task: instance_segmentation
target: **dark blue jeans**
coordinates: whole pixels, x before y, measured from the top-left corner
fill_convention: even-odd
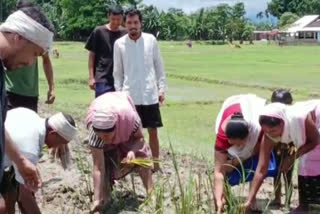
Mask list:
[[[95,97],[98,97],[103,94],[109,92],[114,92],[115,90],[114,86],[110,86],[109,84],[105,83],[101,82],[103,83],[99,83],[99,82],[95,84]]]

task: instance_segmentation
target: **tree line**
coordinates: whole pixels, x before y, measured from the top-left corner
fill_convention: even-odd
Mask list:
[[[144,5],[142,0],[33,0],[34,3],[42,7],[54,24],[56,31],[56,37],[65,40],[85,40],[94,28],[99,25],[104,25],[107,21],[107,12],[110,6],[115,5],[120,5],[125,9],[132,7],[138,8],[142,11],[144,18],[144,31],[153,34],[162,40],[208,40],[229,41],[238,40],[241,42],[251,39],[252,32],[255,30],[269,30],[279,27],[269,22],[263,22],[256,24],[247,19],[244,3],[240,2],[232,5],[226,4],[222,4],[212,7],[200,9],[190,14],[186,14],[183,10],[175,8],[171,8],[166,11],[160,10],[153,6]],[[307,14],[320,14],[320,0],[272,0],[268,5],[267,10],[257,13],[257,18],[268,17],[272,15],[278,18],[280,27],[288,25],[295,21],[300,16]],[[17,0],[0,0],[0,18],[2,22],[15,7]]]

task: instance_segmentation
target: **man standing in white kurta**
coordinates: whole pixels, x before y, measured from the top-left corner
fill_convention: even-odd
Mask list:
[[[153,158],[158,161],[159,157],[159,141],[157,128],[158,128],[163,126],[160,112],[159,105],[163,103],[165,99],[166,82],[164,68],[160,52],[156,38],[152,35],[141,31],[142,23],[142,16],[140,10],[133,9],[126,12],[125,17],[125,24],[128,31],[128,34],[122,37],[115,42],[114,49],[114,71],[115,89],[118,91],[127,91],[133,99],[136,109],[141,119],[143,127],[148,129],[149,137],[149,142]],[[160,171],[159,163],[154,163],[154,171]]]

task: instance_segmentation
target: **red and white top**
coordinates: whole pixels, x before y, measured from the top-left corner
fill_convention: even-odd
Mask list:
[[[220,123],[217,135],[216,136],[216,140],[215,149],[218,150],[226,150],[233,146],[230,144],[226,135],[226,134],[222,128],[222,124],[226,121],[225,120],[234,114],[238,112],[241,112],[241,108],[239,103],[230,106],[226,109],[224,111],[221,122]]]
[[[240,158],[241,160],[245,160],[252,156],[255,146],[261,139],[262,134],[261,128],[259,122],[259,113],[260,109],[264,107],[266,100],[250,93],[245,95],[238,95],[227,98],[223,104],[221,109],[217,117],[216,122],[216,142],[215,149],[221,151],[225,150],[232,156]],[[222,127],[223,122],[232,115],[238,112],[242,113],[244,118],[249,124],[249,134],[245,146],[241,148],[234,146],[230,144],[226,135]]]

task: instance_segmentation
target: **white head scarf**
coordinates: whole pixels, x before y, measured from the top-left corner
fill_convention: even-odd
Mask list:
[[[58,134],[65,139],[65,140],[70,141],[76,136],[77,132],[77,128],[71,125],[61,112],[50,117],[48,121],[49,126],[56,131],[57,131]]]
[[[44,49],[45,51],[49,51],[52,47],[53,43],[53,33],[36,21],[34,20],[30,17],[20,10],[18,10],[10,15],[2,25],[1,23],[0,30],[2,32],[7,32],[16,33],[28,40]]]
[[[304,102],[298,102],[291,106],[287,106],[283,104],[279,103],[273,103],[266,106],[262,111],[260,115],[266,116],[273,117],[280,119],[284,122],[284,129],[281,138],[281,143],[288,143],[293,142],[298,147],[304,144],[306,140],[305,125],[305,121],[307,117],[310,112],[316,109],[317,105],[320,105],[320,100],[312,100]]]
[[[247,144],[243,148],[239,148],[234,146],[228,149],[228,153],[235,157],[239,157],[242,161],[252,156],[253,151],[258,141],[260,135],[261,129],[259,122],[259,110],[266,104],[266,100],[257,96],[253,94],[244,94],[232,96],[225,100],[219,113],[216,120],[216,124],[215,129],[217,134],[222,118],[223,114],[226,109],[232,105],[236,104],[240,104],[241,110],[245,120],[249,125],[249,132]]]
[[[282,135],[276,138],[274,138],[270,136],[267,136],[275,142],[280,142],[288,144],[293,141],[290,135],[290,121],[289,123],[290,117],[286,114],[288,114],[287,110],[288,106],[284,104],[275,102],[277,103],[272,103],[265,106],[262,110],[260,114],[262,116],[264,116],[276,118],[282,120],[284,124],[284,127]]]

